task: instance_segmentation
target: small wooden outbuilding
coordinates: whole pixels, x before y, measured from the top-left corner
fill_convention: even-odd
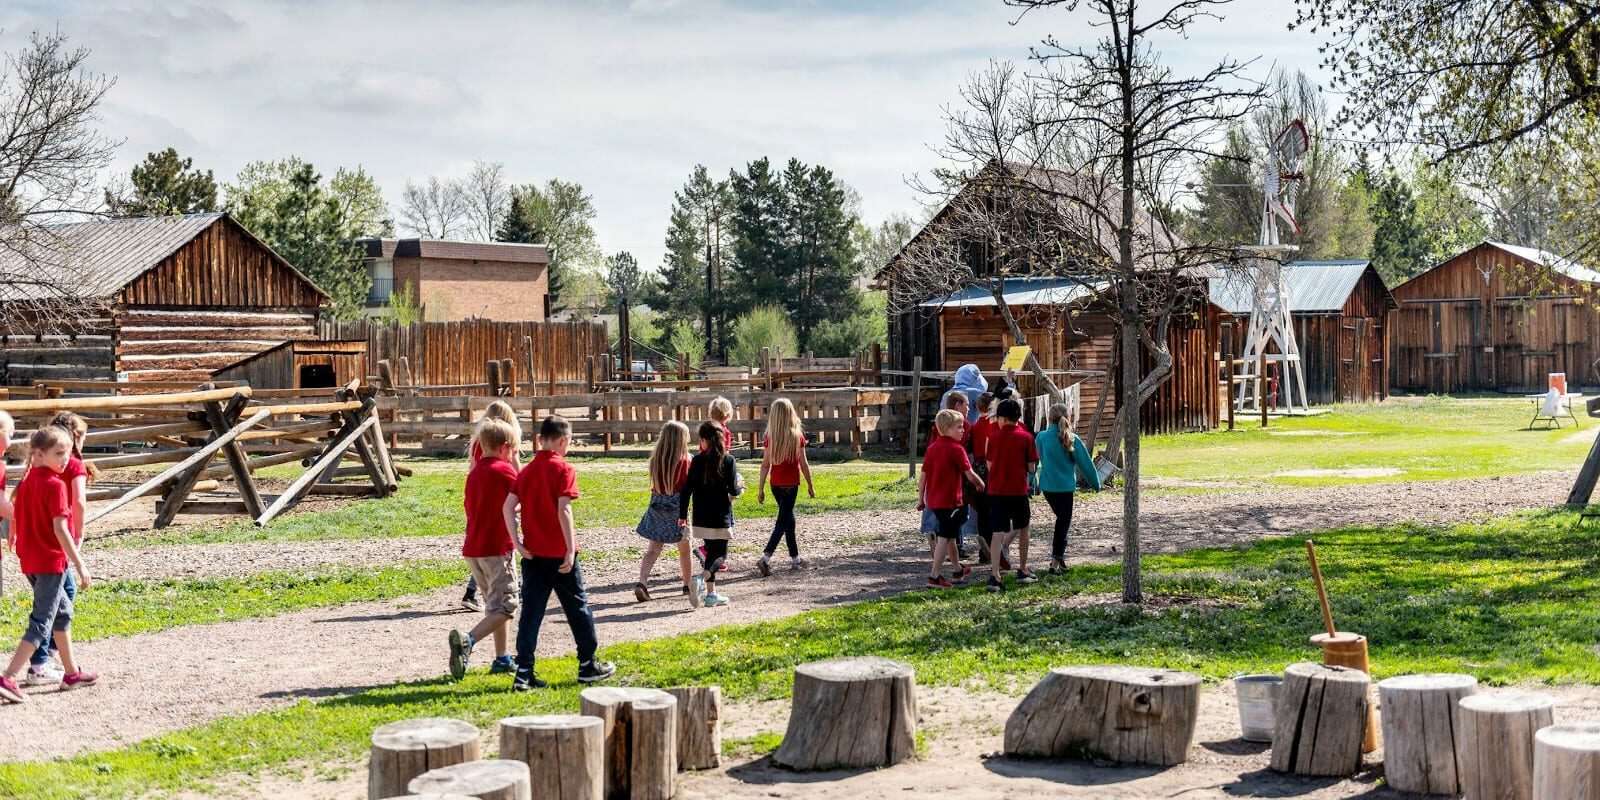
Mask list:
[[[1388,396],[1387,315],[1398,304],[1369,260],[1305,260],[1284,264],[1283,277],[1305,378],[1308,402],[1316,404],[1381,401]],[[1232,324],[1234,353],[1243,347],[1253,303],[1252,277],[1244,271],[1231,271],[1211,281],[1210,298]]]
[[[1541,392],[1547,388],[1549,373],[1565,372],[1569,387],[1600,385],[1595,359],[1600,356],[1600,273],[1544,250],[1486,240],[1392,290],[1399,306],[1391,321],[1391,386],[1398,391],[1445,393],[1470,391]]]
[[[213,372],[212,378],[219,381],[238,381],[257,389],[331,388],[345,385],[354,379],[365,382],[367,375],[367,342],[363,340],[346,340],[332,341],[300,340],[286,342]]]
[[[0,323],[0,374],[6,384],[23,385],[46,379],[208,380],[213,371],[291,340],[315,339],[317,315],[331,304],[327,295],[296,269],[224,212],[176,216],[109,219],[45,227],[27,246],[0,253],[0,275],[38,275],[37,284],[0,283],[0,303],[10,307]]]

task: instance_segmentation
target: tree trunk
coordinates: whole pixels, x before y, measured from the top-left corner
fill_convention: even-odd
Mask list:
[[[1016,346],[1026,345],[1026,339],[1003,297],[1003,279],[997,283],[992,281],[987,285]],[[1054,403],[1062,398],[1062,391],[1045,372],[1035,356],[1031,352],[1025,365],[1033,372],[1035,377],[1046,390]]]
[[[1476,692],[1477,680],[1471,676],[1452,674],[1420,674],[1389,678],[1378,683],[1382,715],[1385,779],[1395,789],[1406,792],[1453,795],[1459,792],[1454,718],[1459,700]]]
[[[1548,726],[1536,733],[1533,778],[1533,791],[1536,798],[1558,800],[1600,800],[1600,723],[1574,723]]]
[[[481,759],[481,738],[477,727],[460,720],[440,718],[422,718],[396,722],[381,726],[373,731],[369,770],[368,799],[379,800],[405,794],[412,779],[430,770]]]
[[[1123,292],[1125,321],[1119,326],[1121,373],[1119,417],[1122,421],[1123,519],[1122,595],[1124,603],[1142,603],[1142,583],[1140,553],[1140,474],[1141,412],[1139,396],[1139,334],[1133,323],[1126,320],[1135,316],[1132,281],[1126,281]]]
[[[463,795],[481,800],[532,800],[528,765],[522,761],[498,760],[473,761],[432,770],[411,780],[407,790],[414,794],[430,794]]]
[[[839,658],[805,664],[796,668],[791,714],[784,739],[773,760],[796,770],[888,766],[906,760],[914,754],[917,715],[914,670],[907,664],[876,657]]]
[[[1535,768],[1534,732],[1552,724],[1555,700],[1548,695],[1529,692],[1497,692],[1467,696],[1459,702],[1455,718],[1457,757],[1460,787],[1466,800],[1528,800],[1533,797],[1533,775]]]
[[[714,769],[720,765],[721,737],[720,719],[722,704],[720,687],[685,687],[671,688],[666,690],[678,700],[678,770]]]
[[[1301,662],[1290,665],[1286,670],[1276,712],[1270,767],[1275,771],[1312,776],[1344,776],[1354,774],[1360,767],[1363,739],[1368,716],[1370,678],[1360,670]]]
[[[1009,717],[1004,731],[1004,751],[1007,756],[1042,758],[1097,758],[1123,763],[1169,766],[1184,762],[1193,739],[1199,711],[1201,680],[1198,675],[1168,669],[1106,666],[1056,668],[1031,690]]]
[[[605,756],[605,795],[611,799],[628,798],[635,800],[665,800],[675,793],[677,746],[676,742],[677,702],[671,694],[655,689],[617,687],[596,687],[581,690],[580,705],[584,715],[600,717],[604,722]]]
[[[559,714],[505,718],[500,723],[500,757],[522,761],[529,766],[533,796],[550,800],[602,800],[604,789],[604,721],[597,717]]]

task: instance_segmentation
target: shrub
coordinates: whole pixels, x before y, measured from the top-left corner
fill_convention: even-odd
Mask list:
[[[667,348],[672,355],[685,357],[690,367],[697,367],[704,362],[707,348],[706,339],[696,330],[693,321],[681,320],[671,326],[667,339]]]
[[[784,353],[792,355],[797,352],[796,333],[783,311],[774,306],[760,306],[736,319],[732,333],[732,344],[729,354],[730,364],[758,366],[762,348],[768,348],[776,352],[780,347]]]

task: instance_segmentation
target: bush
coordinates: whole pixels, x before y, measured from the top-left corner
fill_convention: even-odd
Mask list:
[[[830,320],[819,323],[812,333],[810,349],[819,357],[851,357],[868,348],[875,342],[887,346],[887,312],[885,296],[881,291],[865,294],[860,310],[841,320]]]
[[[672,325],[666,341],[667,349],[673,356],[683,356],[691,367],[697,367],[704,362],[707,348],[706,339],[696,330],[693,321],[681,320]]]
[[[733,323],[732,344],[729,354],[730,365],[759,366],[762,348],[769,348],[775,353],[780,347],[785,354],[794,355],[798,350],[795,329],[781,309],[774,306],[760,306],[740,317]]]

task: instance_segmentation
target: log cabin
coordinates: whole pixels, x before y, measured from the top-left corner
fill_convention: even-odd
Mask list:
[[[1548,386],[1549,373],[1566,373],[1569,388],[1600,386],[1595,360],[1600,356],[1600,272],[1539,249],[1485,240],[1393,289],[1399,308],[1392,314],[1390,331],[1391,387],[1397,391],[1444,393],[1479,391],[1514,392],[1543,392]]]
[[[107,219],[42,227],[28,245],[0,252],[0,293],[0,375],[6,385],[24,385],[50,379],[206,381],[215,370],[292,340],[316,339],[316,316],[331,305],[330,298],[303,274],[224,212],[175,216]],[[35,281],[15,280],[18,275],[37,276]]]

